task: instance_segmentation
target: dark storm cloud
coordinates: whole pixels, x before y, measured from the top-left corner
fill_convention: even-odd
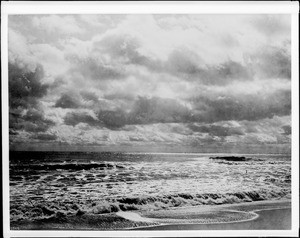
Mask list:
[[[217,136],[224,137],[234,135],[244,135],[244,133],[241,127],[227,127],[215,125],[205,125],[199,126],[192,124],[190,124],[189,127],[192,131],[197,132],[207,133],[212,136]]]
[[[198,122],[206,123],[233,120],[244,120],[253,121],[276,116],[281,116],[290,115],[291,109],[291,94],[290,90],[280,90],[268,95],[259,94],[255,95],[229,95],[224,96],[216,94],[208,95],[203,94],[195,99],[191,99],[192,107],[191,109],[180,103],[174,99],[161,98],[155,97],[151,98],[143,97],[138,97],[134,102],[130,111],[126,112],[121,108],[113,110],[104,110],[100,109],[94,111],[96,119],[87,113],[76,112],[68,113],[64,119],[66,124],[74,126],[80,123],[86,123],[91,126],[100,127],[105,127],[114,130],[120,129],[126,125],[164,123],[185,123]],[[243,135],[244,133],[241,128],[232,127],[225,127],[213,125],[202,126],[190,125],[189,128],[193,131],[207,133],[218,136]],[[181,133],[188,134],[188,130]]]
[[[81,103],[79,99],[78,100],[78,95],[73,94],[69,93],[64,93],[66,94],[62,94],[60,98],[56,101],[55,106],[55,107],[66,108],[79,108],[81,105]]]
[[[9,120],[9,126],[12,131],[17,130],[24,130],[28,132],[44,132],[48,130],[51,125],[52,127],[55,123],[53,121],[46,119],[42,113],[36,109],[29,109],[24,116],[23,114],[11,110]]]
[[[33,72],[25,68],[21,68],[16,64],[9,63],[8,67],[9,73],[9,104],[10,108],[19,108],[17,107],[28,108],[37,105],[37,99],[42,97],[47,94],[47,90],[49,86],[41,83],[41,80],[44,76],[44,71],[42,66],[39,64]]]
[[[279,116],[290,115],[291,111],[291,94],[290,90],[280,90],[269,95],[259,94],[255,95],[225,96],[218,95],[202,96],[193,101],[194,108],[197,112],[193,117],[193,121],[215,122],[219,121],[234,120],[251,120],[249,121],[257,120],[265,118],[271,118],[276,115]]]
[[[40,134],[36,134],[30,137],[33,139],[37,139],[43,141],[52,141],[57,139],[57,136],[55,134],[39,133]]]
[[[43,132],[47,131],[50,126],[55,125],[52,121],[45,118],[42,111],[39,106],[39,99],[47,94],[47,90],[49,86],[41,83],[44,73],[42,66],[39,64],[33,72],[25,68],[22,68],[14,64],[9,63],[9,125],[11,133],[16,133],[16,130],[24,130],[28,132]]]
[[[110,110],[103,110],[97,113],[99,114],[97,115],[100,122],[103,126],[113,130],[116,129],[123,127],[125,124],[126,126],[127,116],[122,110],[119,109],[114,111]]]
[[[99,110],[95,112],[97,119],[95,119],[87,113],[81,113],[71,112],[66,115],[64,119],[65,123],[69,125],[75,126],[81,122],[86,123],[92,126],[96,126],[105,127],[111,129],[117,129],[121,128],[126,125],[139,124],[167,123],[187,121],[191,116],[190,110],[173,99],[154,98],[138,97],[134,103],[132,110],[130,112],[126,112],[121,109],[111,110]]]

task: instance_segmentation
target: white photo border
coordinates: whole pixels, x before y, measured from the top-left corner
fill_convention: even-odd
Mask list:
[[[210,2],[188,1],[149,1],[145,2],[141,1],[123,1],[83,2],[19,2],[2,2],[1,13],[1,46],[2,78],[1,82],[2,90],[2,153],[3,195],[3,225],[4,237],[104,237],[171,237],[228,236],[232,237],[251,236],[287,236],[285,237],[299,236],[299,123],[299,33],[299,2],[281,1],[257,1],[241,2],[237,1],[231,2]],[[214,231],[210,230],[194,231],[189,230],[185,231],[94,231],[10,231],[9,208],[9,144],[8,115],[9,115],[8,100],[8,15],[19,14],[129,14],[269,14],[291,14],[291,36],[292,42],[291,46],[292,58],[292,171],[292,230],[238,230]]]

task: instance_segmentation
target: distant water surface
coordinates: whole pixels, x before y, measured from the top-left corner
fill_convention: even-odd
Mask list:
[[[68,215],[83,213],[99,214],[120,211],[162,209],[173,207],[248,202],[262,200],[274,200],[290,198],[291,194],[291,160],[290,155],[245,155],[252,160],[236,162],[208,159],[215,154],[148,153],[76,152],[10,152],[10,212],[12,221],[27,219],[31,220],[45,218],[59,214]]]

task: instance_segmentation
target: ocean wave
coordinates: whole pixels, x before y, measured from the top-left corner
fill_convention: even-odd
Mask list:
[[[98,214],[113,213],[121,211],[148,210],[157,210],[178,207],[205,205],[214,205],[229,204],[267,200],[286,198],[290,198],[290,191],[283,189],[279,190],[270,190],[248,191],[241,192],[220,194],[216,193],[192,194],[186,193],[182,193],[158,196],[128,197],[117,198],[98,201],[87,201],[84,203],[79,203],[75,201],[61,202],[54,202],[41,201],[32,203],[16,205],[18,204],[12,205],[10,210],[11,220],[15,221],[27,219],[33,220],[40,219],[63,219],[68,216],[80,216],[84,214]]]
[[[111,169],[116,168],[121,169],[125,168],[124,166],[112,163],[97,163],[93,161],[92,163],[66,163],[46,164],[33,164],[13,165],[11,166],[11,170],[14,171],[20,171],[18,172],[25,171],[29,171],[27,172],[34,171],[43,171],[64,170],[71,170],[75,171],[80,170],[101,169]]]

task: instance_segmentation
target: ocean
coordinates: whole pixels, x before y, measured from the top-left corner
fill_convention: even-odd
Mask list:
[[[21,152],[11,151],[9,160],[10,196],[10,220],[13,221],[45,219],[54,216],[68,216],[84,214],[103,214],[121,211],[158,210],[176,207],[183,207],[228,204],[266,200],[272,200],[291,199],[291,155],[270,154],[234,155],[238,156],[245,156],[252,159],[245,161],[233,161],[209,159],[213,156],[221,156],[220,154],[174,153],[130,153],[108,152]]]

